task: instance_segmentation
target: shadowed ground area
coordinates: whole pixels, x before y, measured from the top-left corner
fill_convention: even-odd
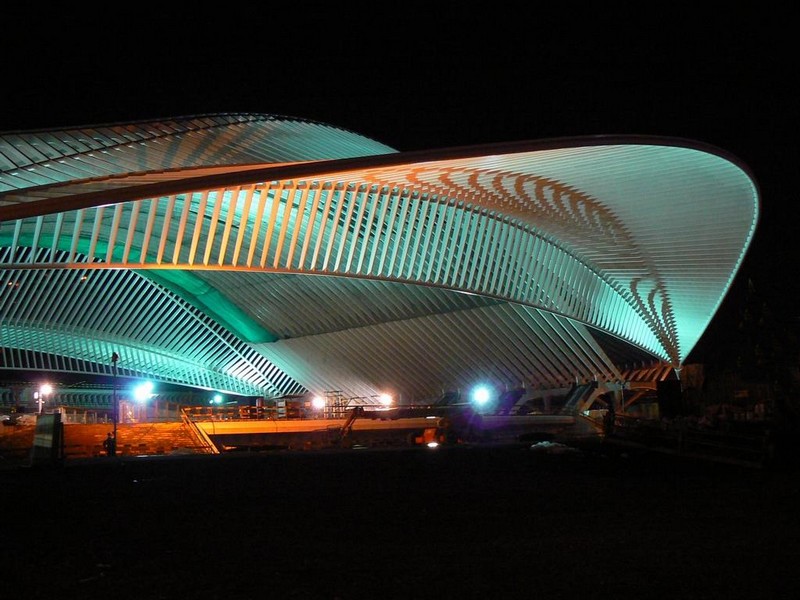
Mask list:
[[[598,449],[588,452],[520,445],[273,453],[73,460],[58,468],[7,468],[0,471],[3,524],[2,598],[228,599],[283,598],[345,599],[360,598],[796,598],[799,591],[800,525],[797,512],[800,486],[796,472],[690,461],[669,456]]]

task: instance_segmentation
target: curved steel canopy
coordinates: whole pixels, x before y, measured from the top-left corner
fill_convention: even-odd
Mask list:
[[[272,396],[333,389],[350,396],[371,396],[387,390],[406,399],[424,398],[483,379],[502,385],[560,386],[577,379],[621,379],[619,351],[611,359],[601,341],[616,338],[627,343],[623,360],[658,359],[679,368],[719,307],[751,241],[758,219],[758,189],[746,166],[718,149],[687,140],[635,137],[592,137],[402,153],[352,132],[308,120],[257,114],[222,114],[49,131],[10,132],[0,136],[0,326],[4,367],[104,373],[111,352],[118,352],[123,373],[241,394]]]

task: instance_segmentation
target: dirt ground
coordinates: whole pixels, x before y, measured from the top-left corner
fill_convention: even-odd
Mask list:
[[[2,520],[2,579],[0,593],[2,599],[226,599],[300,598],[317,599],[616,598],[727,599],[800,597],[800,531],[798,513],[800,482],[796,472],[695,462],[659,455],[599,449],[589,452],[519,445],[241,454],[74,460],[59,467],[0,469]]]

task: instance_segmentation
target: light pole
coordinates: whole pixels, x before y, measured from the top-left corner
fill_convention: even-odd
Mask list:
[[[117,441],[117,432],[118,412],[117,385],[117,364],[119,357],[117,353],[113,351],[111,358],[113,368],[112,372],[113,378],[113,390],[112,394],[113,404],[113,435],[115,446]]]

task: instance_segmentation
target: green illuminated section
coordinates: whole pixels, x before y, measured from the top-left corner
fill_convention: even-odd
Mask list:
[[[243,340],[252,343],[267,343],[276,341],[278,337],[262,327],[238,307],[227,299],[219,292],[208,285],[190,272],[179,270],[162,270],[157,272],[148,270],[133,270],[140,275],[162,286],[198,309],[206,313],[222,326],[226,328]],[[85,239],[79,239],[76,245],[76,253],[89,254],[90,242]],[[72,241],[62,236],[55,249],[66,252],[70,252]],[[21,235],[17,241],[20,246],[33,246],[33,235]],[[107,244],[99,241],[95,247],[95,256],[103,256],[107,251]],[[0,246],[9,246],[12,242],[12,234],[0,234]],[[40,236],[39,247],[47,247],[52,245],[52,236]],[[115,249],[114,260],[122,261],[122,249]]]
[[[143,270],[135,270],[142,276],[164,287],[173,293],[189,302],[210,316],[220,324],[245,341],[252,343],[267,343],[275,341],[279,338],[262,327],[220,293],[190,272],[178,270],[161,270],[157,271]]]

